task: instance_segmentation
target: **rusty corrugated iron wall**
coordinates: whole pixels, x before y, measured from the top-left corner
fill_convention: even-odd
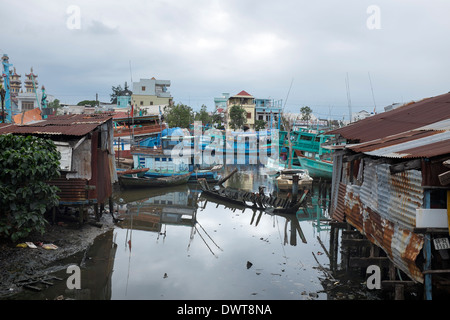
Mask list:
[[[412,279],[419,282],[423,283],[423,276],[415,261],[423,246],[423,235],[414,233],[416,209],[422,207],[423,200],[422,179],[421,171],[411,170],[391,175],[388,164],[378,162],[369,158],[349,162],[344,162],[342,166],[341,181],[334,195],[337,200],[331,216],[340,222],[345,220],[375,244],[384,250],[392,262]]]

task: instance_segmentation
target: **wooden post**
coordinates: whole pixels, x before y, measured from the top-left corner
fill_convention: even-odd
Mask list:
[[[101,220],[100,219],[99,207],[98,203],[95,203],[94,206],[94,211],[96,219],[97,222]]]
[[[395,287],[395,294],[394,299],[397,300],[404,300],[404,285],[402,284],[396,284]]]
[[[293,176],[292,193],[292,203],[296,203],[298,194],[298,188],[299,176],[298,174],[294,174]]]
[[[429,233],[428,233],[424,235],[424,246],[423,246],[425,262],[424,265],[424,271],[427,271],[431,269],[431,237]],[[425,299],[428,300],[432,300],[432,277],[431,273],[426,273],[424,276],[424,281]]]
[[[448,221],[449,235],[450,233],[450,190],[447,190],[447,213]]]
[[[424,240],[423,251],[425,260],[424,265],[424,271],[427,271],[431,269],[431,236],[429,232],[424,235]],[[426,300],[432,300],[432,276],[429,272],[424,275],[424,292]],[[423,208],[430,208],[431,203],[430,200],[430,190],[425,188],[424,193],[424,203]]]

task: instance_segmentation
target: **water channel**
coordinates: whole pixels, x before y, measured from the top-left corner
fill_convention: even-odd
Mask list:
[[[203,196],[197,184],[166,188],[115,192],[114,196],[118,209],[117,215],[121,220],[113,230],[99,237],[87,251],[71,258],[65,264],[73,263],[81,266],[81,290],[68,290],[64,280],[38,293],[25,292],[17,298],[24,299],[53,299],[57,296],[73,299],[110,300],[285,300],[377,299],[376,294],[364,291],[361,278],[356,280],[357,289],[351,292],[341,286],[349,280],[337,280],[322,270],[331,266],[328,252],[330,240],[330,226],[328,219],[329,200],[331,188],[329,184],[314,184],[308,196],[308,206],[293,215],[276,215],[249,209],[244,209]],[[265,186],[265,193],[277,193],[275,181],[262,166],[243,165],[225,184],[247,190],[257,191],[259,186]],[[65,280],[68,275],[64,269],[54,273]],[[329,288],[336,286],[331,296]]]

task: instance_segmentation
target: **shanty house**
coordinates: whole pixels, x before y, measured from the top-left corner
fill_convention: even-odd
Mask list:
[[[61,154],[60,165],[61,177],[48,182],[59,187],[60,206],[77,206],[82,209],[86,206],[93,205],[97,213],[98,205],[102,205],[112,197],[112,185],[117,180],[116,169],[114,160],[112,115],[108,114],[77,114],[56,116],[48,119],[31,122],[22,125],[16,124],[7,124],[0,127],[0,134],[32,135],[53,140]],[[84,210],[80,210],[80,220],[84,219]]]
[[[339,140],[346,142],[334,147],[331,215],[334,220],[347,222],[383,250],[391,261],[412,280],[423,284],[426,298],[431,299],[433,286],[448,282],[450,273],[449,244],[450,183],[450,168],[446,165],[450,157],[450,92],[403,106],[365,119],[328,133],[335,134]]]

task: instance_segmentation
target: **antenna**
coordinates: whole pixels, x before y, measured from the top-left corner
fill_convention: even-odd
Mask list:
[[[130,59],[129,61],[130,74],[131,82],[131,86],[133,83],[132,76],[131,61]]]
[[[372,94],[372,96],[374,104],[374,115],[376,112],[376,105],[374,95],[372,84],[371,78],[370,76],[370,72],[368,72],[368,75],[370,83]]]
[[[346,82],[347,96],[349,112],[349,121],[351,124],[352,120],[352,116],[351,101],[350,94],[349,83],[348,72],[346,75]]]

